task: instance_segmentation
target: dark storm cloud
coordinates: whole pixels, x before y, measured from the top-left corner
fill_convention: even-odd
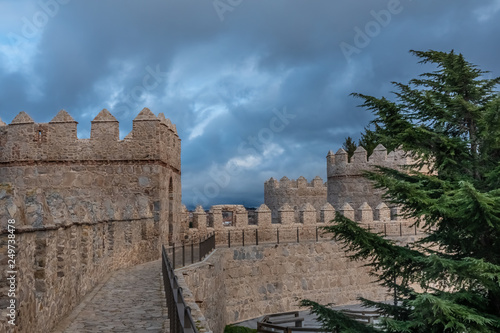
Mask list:
[[[25,0],[16,2],[0,1],[5,18],[0,24],[0,110],[2,120],[10,122],[19,111],[26,110],[37,121],[49,121],[60,108],[66,108],[79,122],[79,136],[88,136],[91,119],[103,108],[107,108],[119,119],[122,138],[130,131],[133,117],[146,105],[157,114],[162,111],[176,124],[182,140],[183,196],[186,205],[224,203],[260,204],[263,199],[263,182],[269,178],[306,176],[309,180],[318,174],[326,180],[325,156],[329,149],[336,151],[346,136],[357,137],[373,116],[356,105],[361,102],[348,95],[353,92],[390,97],[391,81],[405,82],[431,67],[417,64],[415,58],[407,52],[411,49],[456,50],[481,67],[500,75],[498,60],[500,1],[424,1],[398,0],[345,2],[294,0],[228,2],[224,0],[114,1]],[[26,35],[29,23],[36,29],[32,37]],[[13,34],[22,38],[13,40]]]

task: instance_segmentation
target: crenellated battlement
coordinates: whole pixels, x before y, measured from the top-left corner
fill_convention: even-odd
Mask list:
[[[367,152],[363,147],[359,146],[354,153],[349,162],[348,159],[348,154],[344,149],[340,148],[335,154],[330,150],[327,155],[327,174],[328,178],[333,177],[346,177],[361,176],[363,170],[371,169],[373,166],[377,165],[392,168],[398,168],[405,165],[409,165],[414,162],[404,151],[397,149],[387,154],[387,150],[383,145],[379,144],[374,150],[372,154],[368,159]]]
[[[317,219],[321,218],[320,208],[327,202],[340,211],[347,203],[353,207],[358,207],[365,202],[372,207],[377,207],[382,200],[382,190],[373,188],[372,183],[363,176],[363,171],[374,170],[374,166],[382,166],[395,169],[414,164],[414,160],[400,148],[389,153],[383,145],[379,144],[368,159],[367,151],[362,146],[358,147],[349,161],[347,152],[341,148],[334,154],[331,150],[327,156],[327,173],[328,179],[327,184],[318,176],[309,182],[303,176],[295,180],[284,177],[279,180],[271,178],[264,183],[264,202],[271,209],[273,222],[278,220],[281,209],[285,203],[291,206],[296,221],[301,217],[300,207],[305,204],[310,204],[316,209]]]
[[[217,205],[211,207],[208,213],[199,205],[193,213],[193,221],[192,228],[188,229],[188,238],[195,239],[215,231],[217,244],[224,244],[228,238],[228,233],[232,234],[231,239],[237,242],[244,241],[245,236],[251,242],[257,232],[261,241],[272,241],[276,236],[277,229],[282,241],[289,240],[295,240],[297,236],[312,239],[320,236],[316,234],[316,229],[325,225],[335,218],[336,211],[370,230],[390,236],[417,235],[422,230],[415,229],[414,221],[403,218],[399,207],[388,207],[384,202],[380,202],[375,206],[370,206],[367,202],[363,202],[359,207],[352,207],[348,202],[337,210],[329,203],[324,204],[321,208],[317,209],[309,203],[305,203],[296,209],[286,202],[278,208],[279,215],[277,219],[272,219],[271,211],[264,203],[255,211],[256,219],[256,224],[249,224],[248,212],[242,205]],[[328,239],[332,236],[322,235],[323,239]]]
[[[326,203],[327,191],[327,187],[322,178],[317,176],[309,182],[308,182],[306,178],[301,176],[296,180],[290,180],[285,176],[279,180],[279,181],[271,177],[264,185],[264,203],[271,209],[273,220],[275,220],[278,216],[278,208],[285,203],[289,204],[293,207],[297,209],[305,203],[308,203],[315,207],[317,210]],[[297,210],[296,216],[298,219],[299,215]]]
[[[181,144],[175,126],[162,113],[157,116],[145,107],[133,121],[133,130],[121,141],[119,137],[119,122],[107,109],[102,110],[91,122],[91,134],[89,139],[78,139],[77,134],[77,121],[62,109],[49,123],[37,123],[25,112],[19,113],[8,125],[0,120],[0,234],[8,234],[8,221],[15,221],[16,241],[24,245],[16,262],[18,281],[17,290],[23,297],[22,305],[18,310],[19,332],[51,332],[56,323],[77,305],[111,271],[159,258],[162,244],[178,242],[185,233],[184,210],[182,203],[180,164]],[[0,242],[0,253],[7,253],[7,242]],[[0,291],[0,303],[5,303],[7,294]],[[6,325],[5,319],[0,319],[0,332]]]
[[[368,159],[366,150],[362,147],[358,147],[351,158],[349,163],[347,152],[341,148],[334,154],[331,150],[326,157],[327,161],[328,190],[327,199],[337,210],[347,203],[354,207],[359,207],[364,201],[372,207],[376,207],[382,200],[383,190],[372,187],[372,182],[363,176],[363,171],[375,170],[375,166],[381,166],[394,169],[402,169],[402,167],[414,164],[414,160],[407,153],[400,149],[387,153],[387,149],[383,145],[379,144],[374,150],[371,156]]]
[[[104,109],[91,121],[91,134],[90,139],[77,139],[77,122],[63,109],[48,123],[37,123],[24,111],[19,113],[8,126],[0,120],[0,164],[18,164],[38,162],[69,162],[98,161],[134,161],[141,160],[158,161],[167,164],[180,172],[180,140],[175,125],[161,113],[157,117],[149,109],[144,108],[133,121],[133,129],[123,140],[119,140],[119,122],[108,110]]]
[[[271,177],[269,180],[265,181],[265,187],[270,189],[283,188],[295,189],[304,188],[326,188],[326,184],[321,177],[317,176],[309,183],[305,177],[301,176],[296,180],[292,179],[290,180],[288,177],[284,176],[279,181]]]

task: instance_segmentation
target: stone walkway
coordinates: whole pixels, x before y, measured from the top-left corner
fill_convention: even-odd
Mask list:
[[[149,333],[168,332],[167,312],[161,278],[161,259],[114,272],[107,281],[96,287],[72,313],[58,325],[54,333],[77,333],[124,332],[140,332]]]

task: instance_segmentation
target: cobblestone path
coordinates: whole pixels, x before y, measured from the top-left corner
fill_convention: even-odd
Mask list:
[[[168,332],[168,326],[167,313],[161,279],[161,259],[114,272],[104,284],[98,287],[68,317],[59,324],[54,333],[85,333],[90,332],[94,333],[107,332],[143,332],[147,333]]]

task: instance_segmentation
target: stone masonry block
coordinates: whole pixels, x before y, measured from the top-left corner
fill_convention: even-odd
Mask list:
[[[321,207],[321,217],[320,221],[323,222],[328,222],[334,219],[335,217],[335,210],[333,206],[329,203],[327,203]]]
[[[198,205],[193,213],[193,228],[195,228],[199,230],[200,234],[202,234],[206,233],[207,225],[207,216],[205,211],[204,211],[202,206]]]
[[[305,225],[311,225],[316,223],[316,218],[317,214],[316,213],[316,209],[310,203],[306,203],[301,207],[300,212],[300,222],[304,224]]]
[[[340,210],[340,213],[346,217],[354,221],[355,219],[354,209],[348,204],[350,203],[345,203]]]
[[[280,207],[278,211],[279,213],[279,220],[282,225],[290,225],[294,223],[295,221],[295,214],[293,208],[288,204],[284,204],[284,205]]]
[[[261,204],[257,210],[256,211],[257,221],[257,225],[260,227],[270,227],[272,222],[271,211],[265,204]]]
[[[364,202],[358,209],[358,220],[363,223],[369,223],[373,222],[373,211],[371,207],[369,206],[367,202]]]
[[[390,209],[386,204],[382,202],[376,208],[376,219],[381,222],[389,222],[391,219],[391,213]]]

